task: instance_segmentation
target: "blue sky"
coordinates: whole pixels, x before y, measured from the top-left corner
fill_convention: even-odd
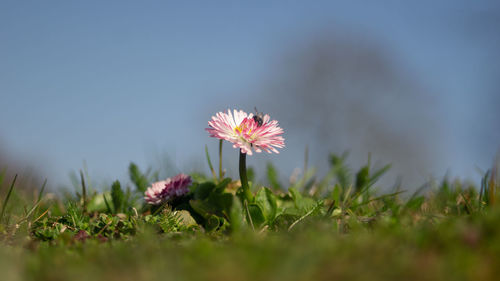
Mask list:
[[[409,5],[396,1],[373,2],[349,1],[256,1],[245,3],[229,1],[9,1],[0,1],[0,143],[9,154],[45,171],[55,184],[67,182],[67,172],[81,168],[85,159],[93,177],[105,179],[124,178],[127,165],[131,160],[145,166],[154,163],[155,158],[168,153],[178,170],[205,168],[202,162],[204,145],[217,146],[203,130],[209,117],[218,110],[250,104],[249,89],[256,89],[285,51],[321,33],[335,32],[369,40],[381,46],[423,86],[438,94],[449,140],[445,158],[436,174],[442,174],[447,168],[470,177],[475,174],[474,167],[487,168],[500,142],[499,134],[491,134],[486,142],[482,142],[483,130],[478,124],[483,114],[481,94],[491,88],[499,72],[499,6],[493,1],[423,1]],[[286,172],[301,164],[303,145],[297,143],[297,147],[288,147],[289,152],[273,158]],[[484,150],[470,149],[481,145]]]

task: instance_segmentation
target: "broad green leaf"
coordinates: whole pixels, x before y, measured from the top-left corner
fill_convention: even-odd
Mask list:
[[[240,202],[240,200],[233,200],[233,203],[230,210],[230,216],[231,230],[234,231],[239,231],[243,229],[245,225],[244,215],[242,206]]]
[[[252,222],[256,230],[257,229],[261,227],[265,224],[266,220],[263,213],[261,207],[260,209],[259,205],[253,203],[248,205],[248,210],[250,214]]]
[[[215,193],[211,193],[208,199],[208,203],[216,208],[218,212],[216,213],[220,214],[225,213],[225,214],[229,214],[233,201],[233,195],[228,193],[221,193],[223,194]]]
[[[197,185],[194,191],[194,198],[197,199],[207,199],[210,194],[216,187],[216,185],[212,182],[205,182]]]
[[[259,205],[261,208],[265,217],[268,221],[272,221],[275,217],[277,212],[277,199],[276,197],[270,189],[263,187],[257,193],[255,199],[255,203]]]
[[[215,211],[214,206],[211,205],[204,201],[200,200],[194,200],[194,199],[189,201],[190,206],[200,215],[204,218],[206,219],[211,215],[215,213]]]
[[[295,207],[288,207],[290,208],[286,208],[282,211],[282,215],[286,215],[291,216],[298,217],[304,214],[303,213],[303,212]]]
[[[231,183],[232,179],[230,178],[225,178],[218,184],[217,185],[214,191],[214,192],[219,193],[223,193],[228,184]]]

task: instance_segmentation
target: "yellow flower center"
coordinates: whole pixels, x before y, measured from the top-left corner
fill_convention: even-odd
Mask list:
[[[240,126],[236,126],[234,129],[234,132],[238,132],[236,133],[241,134],[243,130],[245,130],[247,126],[246,127],[246,123],[245,125],[244,123],[242,127],[240,123]],[[253,130],[249,129],[248,133],[249,135],[252,131]]]

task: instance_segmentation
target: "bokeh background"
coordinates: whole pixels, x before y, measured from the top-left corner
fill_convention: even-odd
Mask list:
[[[418,1],[414,3],[399,1],[255,1],[244,3],[231,1],[15,1],[1,0],[0,5],[0,166],[8,165],[9,171],[34,175],[33,181],[48,177],[51,187],[69,185],[68,173],[86,166],[93,179],[100,182],[126,178],[127,165],[132,160],[142,167],[153,166],[171,174],[179,172],[208,171],[204,156],[205,144],[215,158],[218,142],[203,131],[214,112],[235,108],[253,111],[255,107],[277,119],[285,130],[286,146],[278,155],[254,155],[248,161],[259,172],[268,160],[274,162],[285,180],[295,168],[303,168],[305,147],[309,148],[309,164],[318,167],[320,173],[326,171],[328,153],[350,151],[349,162],[354,168],[366,162],[370,152],[372,162],[394,164],[388,181],[401,177],[405,189],[414,188],[433,176],[440,177],[446,174],[473,179],[480,177],[477,169],[488,169],[500,145],[500,6],[499,1]],[[225,165],[230,175],[236,176],[237,152],[225,145]]]

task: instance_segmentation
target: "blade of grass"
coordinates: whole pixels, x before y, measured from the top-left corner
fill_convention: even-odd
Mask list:
[[[16,223],[18,224],[22,224],[21,223],[28,220],[29,218],[37,208],[40,205],[41,201],[39,201],[28,211],[26,211],[26,213],[24,217],[20,220]]]
[[[26,220],[28,220],[31,215],[38,207],[41,202],[41,201],[43,194],[47,181],[47,179],[45,179],[41,187],[40,191],[36,200],[33,206],[30,210],[21,221]]]
[[[40,202],[42,198],[43,194],[47,181],[47,179],[45,179],[43,183],[39,193],[37,199],[36,203]]]
[[[468,201],[466,197],[465,197],[463,193],[460,193],[460,195],[462,198],[464,200],[467,214],[469,215],[473,212],[472,205],[471,206],[469,199]]]
[[[47,180],[47,178],[46,178],[43,183],[41,188],[40,189],[37,199],[34,204],[33,211],[37,210],[36,209],[35,206],[38,207],[38,206],[41,201],[42,200],[44,191],[46,186]]]
[[[43,212],[40,216],[36,218],[33,222],[34,223],[40,219],[45,215],[47,214],[50,208],[47,209],[47,210]]]
[[[211,162],[210,156],[208,151],[208,147],[209,146],[205,145],[205,151],[208,164],[211,172],[214,178],[214,180],[217,180],[217,176],[215,171]]]
[[[377,171],[372,175],[370,177],[369,183],[362,188],[359,192],[355,193],[353,197],[351,198],[350,202],[354,202],[357,198],[365,193],[375,184],[377,180],[391,168],[391,164],[389,164],[385,166]]]
[[[332,201],[326,213],[325,214],[324,218],[325,216],[325,218],[331,216],[335,207],[335,200],[332,200]]]
[[[255,229],[252,218],[250,212],[248,208],[248,205],[247,200],[244,200],[244,206],[246,210],[247,216],[248,218],[253,231],[255,231]]]
[[[104,193],[102,194],[106,207],[107,207],[108,213],[112,214],[113,213],[111,209],[108,201]]]
[[[84,175],[82,170],[80,170],[80,174],[82,189],[82,195],[83,203],[82,201],[83,206],[83,210],[85,213],[87,208],[86,203],[86,186],[84,178]]]
[[[320,207],[319,203],[318,205],[317,205],[304,215],[291,224],[288,229],[288,232],[292,231],[291,230],[295,225],[303,220],[310,215]]]
[[[481,180],[481,185],[479,197],[479,207],[481,207],[483,200],[483,196],[485,196],[486,192],[486,186],[490,172],[489,169],[485,174]]]
[[[160,205],[159,206],[152,214],[154,216],[160,213],[160,211],[165,210],[163,209],[167,208],[168,204],[166,202]]]
[[[15,183],[17,179],[17,174],[16,174],[13,180],[7,195],[2,205],[2,207],[0,215],[0,224],[3,220],[4,212],[5,212],[6,206],[10,198],[12,191],[14,188]]]

